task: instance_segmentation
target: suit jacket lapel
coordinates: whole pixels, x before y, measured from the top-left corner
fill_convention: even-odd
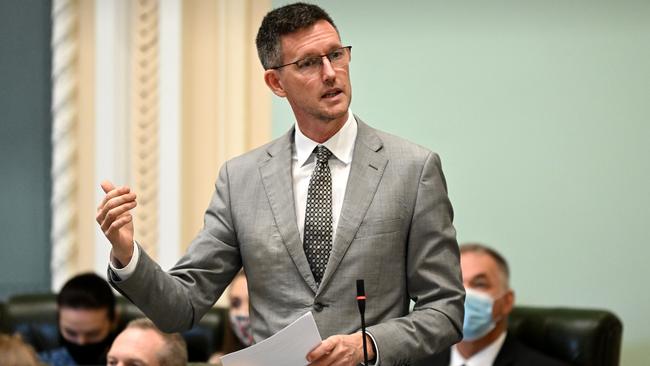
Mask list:
[[[379,152],[383,145],[381,141],[371,128],[356,117],[358,124],[358,130],[344,199],[330,256],[320,287],[323,289],[335,272],[358,230],[377,189],[387,163],[388,159]]]
[[[494,366],[510,366],[515,364],[516,349],[514,348],[517,347],[516,340],[512,339],[511,334],[507,334],[503,344],[497,355],[497,356],[494,362]]]
[[[259,168],[262,180],[278,230],[289,253],[300,274],[313,291],[318,290],[305,255],[298,231],[293,192],[292,161],[293,128],[286,134],[267,148],[268,158],[261,161]]]

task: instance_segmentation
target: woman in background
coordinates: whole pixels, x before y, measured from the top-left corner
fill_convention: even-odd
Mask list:
[[[253,341],[250,323],[249,312],[249,301],[247,283],[247,279],[244,272],[240,271],[231,282],[228,298],[229,298],[229,321],[230,327],[227,328],[224,338],[224,345],[222,351],[213,354],[208,362],[212,364],[220,365],[220,357],[226,354],[240,350],[251,345]]]

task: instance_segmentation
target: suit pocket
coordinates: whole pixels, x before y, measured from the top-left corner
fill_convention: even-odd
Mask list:
[[[398,218],[398,219],[381,220],[363,221],[355,237],[357,239],[374,236],[392,233],[400,231],[402,226],[402,220]]]

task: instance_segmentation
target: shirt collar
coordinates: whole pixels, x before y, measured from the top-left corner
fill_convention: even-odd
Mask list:
[[[329,149],[335,157],[346,165],[351,162],[358,128],[356,121],[350,108],[348,111],[348,118],[340,130],[328,140],[321,144]],[[295,150],[298,163],[298,166],[303,166],[311,156],[314,148],[320,144],[305,136],[296,124],[294,140],[295,142]]]
[[[505,340],[507,332],[503,332],[496,340],[480,351],[467,359],[464,358],[457,349],[456,345],[452,346],[450,364],[452,366],[463,365],[472,366],[493,365],[494,362]]]

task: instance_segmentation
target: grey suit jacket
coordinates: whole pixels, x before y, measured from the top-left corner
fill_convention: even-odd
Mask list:
[[[371,128],[357,118],[358,130],[347,187],[331,254],[320,287],[317,288],[305,255],[297,226],[292,193],[292,159],[293,129],[283,136],[259,148],[226,162],[219,174],[215,191],[205,215],[203,227],[184,256],[167,274],[142,250],[135,272],[122,282],[113,274],[108,275],[114,286],[138,306],[164,331],[177,331],[189,328],[213,305],[242,265],[248,277],[251,318],[255,340],[259,341],[272,335],[306,312],[312,311],[322,337],[352,333],[361,328],[356,301],[356,279],[364,279],[367,297],[366,314],[367,330],[375,338],[382,366],[406,364],[447,348],[461,338],[464,293],[459,266],[459,254],[452,219],[453,214],[438,156],[425,148]],[[417,300],[414,311],[409,313],[410,298]]]

